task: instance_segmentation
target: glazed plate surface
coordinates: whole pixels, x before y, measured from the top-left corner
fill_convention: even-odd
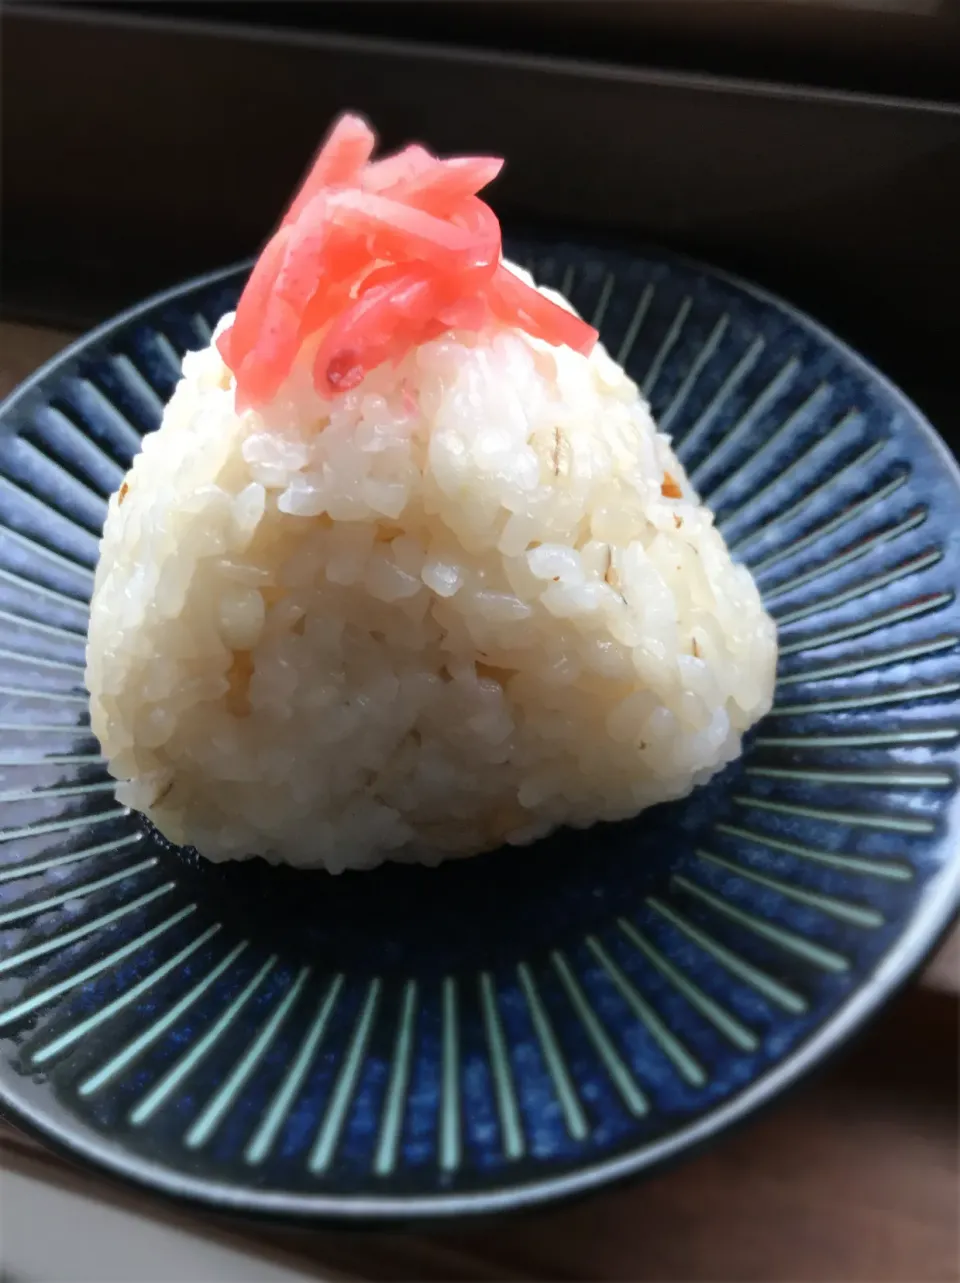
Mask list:
[[[88,602],[106,502],[175,385],[182,351],[206,343],[220,314],[234,305],[246,271],[236,268],[188,284],[122,316],[55,359],[0,409],[0,1105],[68,1151],[156,1189],[225,1207],[287,1215],[375,1219],[487,1211],[541,1202],[647,1169],[709,1137],[781,1091],[860,1024],[919,963],[956,910],[959,883],[957,779],[960,750],[960,489],[953,459],[914,407],[866,363],[802,315],[744,284],[684,260],[525,241],[508,248],[544,282],[564,288],[643,387],[735,554],[751,567],[780,628],[781,654],[775,709],[749,739],[743,758],[691,798],[633,820],[430,870],[400,866],[335,878],[252,864],[216,867],[164,843],[118,803],[88,723],[82,670]]]

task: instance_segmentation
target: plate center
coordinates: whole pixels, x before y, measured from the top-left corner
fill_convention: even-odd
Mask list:
[[[191,893],[218,913],[232,929],[267,949],[279,948],[303,962],[371,973],[388,973],[396,968],[411,973],[494,967],[581,939],[585,933],[605,928],[619,915],[629,915],[648,896],[666,891],[672,872],[725,810],[733,781],[744,768],[736,762],[689,798],[650,809],[632,820],[580,830],[564,829],[528,847],[505,847],[476,857],[446,861],[437,868],[392,862],[370,871],[337,874],[270,865],[261,858],[212,865],[193,850],[172,847],[151,829],[151,840],[191,886]]]

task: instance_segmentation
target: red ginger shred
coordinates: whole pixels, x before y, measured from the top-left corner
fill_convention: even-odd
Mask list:
[[[387,361],[399,362],[411,349],[452,328],[477,331],[492,320],[514,326],[539,339],[589,354],[598,338],[596,330],[516,277],[501,261],[501,229],[494,213],[476,194],[499,174],[503,161],[489,157],[438,159],[416,144],[382,160],[370,161],[377,139],[363,119],[347,113],[338,120],[275,233],[261,253],[241,297],[232,326],[217,338],[218,349],[236,378],[238,408],[267,403],[280,389],[307,338],[320,335],[313,371],[316,391],[327,400],[358,385],[369,371]]]

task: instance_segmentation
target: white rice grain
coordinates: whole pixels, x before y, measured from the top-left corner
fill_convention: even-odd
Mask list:
[[[448,335],[367,376],[360,388],[329,404],[316,398],[305,359],[266,409],[236,414],[232,379],[214,346],[189,355],[164,418],[109,505],[91,613],[87,657],[92,722],[127,803],[146,812],[164,833],[215,860],[256,856],[334,871],[372,866],[386,859],[465,855],[506,842],[526,843],[557,826],[623,818],[663,800],[681,797],[739,754],[742,733],[770,707],[776,657],[775,631],[747,569],[735,564],[635,385],[599,346],[589,359],[504,329],[479,335]],[[682,488],[680,499],[664,496],[666,474]]]

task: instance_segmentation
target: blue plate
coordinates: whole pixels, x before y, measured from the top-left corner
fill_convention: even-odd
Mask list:
[[[430,870],[402,866],[333,878],[261,865],[214,866],[166,844],[118,803],[88,723],[83,678],[85,620],[105,503],[175,385],[181,353],[209,340],[213,323],[236,301],[244,270],[213,274],[144,304],[76,344],[7,400],[0,417],[0,1100],[17,1118],[74,1153],[154,1188],[232,1209],[345,1219],[431,1216],[527,1206],[651,1168],[745,1116],[817,1062],[867,1017],[922,959],[957,907],[960,716],[958,469],[915,407],[848,348],[781,302],[711,270],[675,259],[524,242],[511,250],[571,296],[643,387],[735,554],[751,567],[780,626],[781,658],[775,707],[735,764],[690,799],[625,822]]]

